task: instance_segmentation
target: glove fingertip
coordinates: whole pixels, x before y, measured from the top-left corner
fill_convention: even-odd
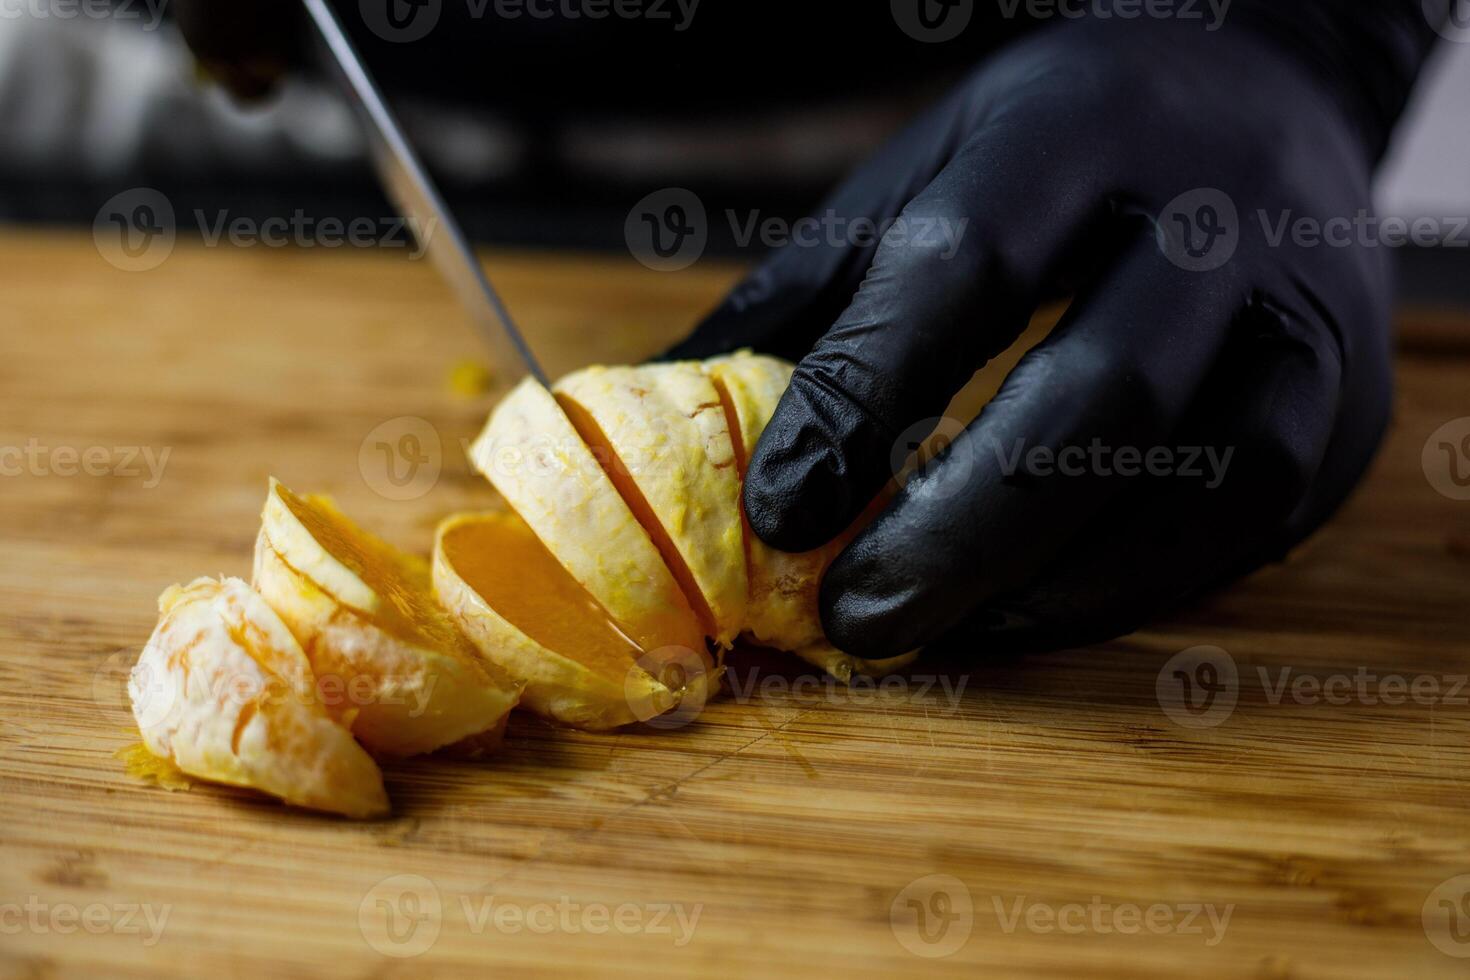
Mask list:
[[[866,659],[884,659],[902,654],[916,647],[915,625],[905,611],[904,590],[891,590],[887,584],[879,582],[866,561],[843,561],[840,557],[825,575],[819,591],[819,609],[825,635],[834,646],[850,655]]]
[[[783,487],[773,487],[770,481],[757,479],[753,467],[745,481],[742,493],[742,501],[751,530],[765,544],[780,551],[797,552],[809,550],[822,544],[821,540],[809,544],[811,525],[796,515],[799,504],[795,494]]]

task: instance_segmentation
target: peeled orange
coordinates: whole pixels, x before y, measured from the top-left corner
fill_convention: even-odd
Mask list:
[[[272,479],[256,548],[254,586],[300,641],[317,679],[345,693],[340,714],[355,736],[377,754],[407,756],[448,746],[495,730],[518,700],[522,684],[476,650],[434,597],[428,564],[361,530],[323,497],[299,496]]]
[[[257,789],[297,805],[361,818],[386,814],[389,805],[377,764],[326,709],[304,652],[277,614],[243,580],[200,578],[186,586],[171,586],[160,598],[160,620],[130,677],[129,696],[146,748],[189,775],[206,780]]]
[[[702,658],[694,658],[678,648],[643,652],[559,563],[518,516],[507,511],[452,516],[439,527],[433,563],[434,584],[444,606],[478,650],[525,683],[522,705],[566,725],[592,730],[603,730],[653,717],[679,704],[702,704],[715,678]]]

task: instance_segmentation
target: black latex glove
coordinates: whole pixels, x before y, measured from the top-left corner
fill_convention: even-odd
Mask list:
[[[253,101],[271,94],[289,71],[300,66],[304,58],[304,10],[298,0],[247,0],[243,3],[230,0],[178,0],[173,5],[173,14],[200,67],[239,100]]]
[[[670,356],[699,357],[742,346],[803,359],[752,459],[743,498],[752,529],[781,550],[809,550],[844,529],[892,476],[894,442],[917,421],[935,418],[977,368],[1016,339],[1041,297],[1061,286],[1079,289],[1061,325],[1023,359],[982,414],[841,554],[823,580],[820,605],[828,637],[854,655],[882,658],[937,639],[959,625],[984,634],[977,648],[1054,646],[1118,636],[1185,597],[1280,555],[1332,513],[1362,474],[1385,430],[1391,396],[1388,249],[1267,241],[1280,219],[1351,219],[1369,206],[1369,175],[1389,124],[1374,101],[1401,106],[1413,66],[1394,93],[1337,90],[1335,77],[1390,75],[1380,64],[1344,65],[1335,76],[1247,16],[1214,33],[1181,21],[1080,22],[1050,27],[1001,53],[852,177],[822,208],[844,218],[905,218],[908,241],[780,249]],[[1003,470],[1014,448],[1092,446],[1233,449],[1223,483],[1183,476],[1049,475]],[[1240,216],[1202,210],[1221,196],[1195,193],[1167,211],[1171,200],[1203,187],[1220,190]],[[921,222],[954,228],[966,221],[957,250],[939,234],[920,241]],[[1212,248],[1235,252],[1212,270],[1220,251],[1187,257],[1210,243],[1199,228],[1227,224]],[[1180,241],[1181,217],[1194,223],[1190,241]]]

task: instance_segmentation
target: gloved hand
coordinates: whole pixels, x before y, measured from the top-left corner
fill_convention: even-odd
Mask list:
[[[242,3],[229,0],[177,0],[173,7],[180,29],[201,67],[235,97],[248,101],[261,98],[272,92],[289,70],[300,65],[303,55],[304,36],[302,31],[304,12],[299,0],[250,0]]]
[[[1391,398],[1389,249],[1359,243],[1372,232],[1342,227],[1369,206],[1369,174],[1388,127],[1275,36],[1247,23],[1208,33],[1197,24],[1142,20],[1057,24],[1006,49],[858,171],[822,208],[839,221],[902,217],[902,235],[778,250],[668,357],[700,357],[743,346],[802,360],[751,461],[743,499],[753,531],[780,550],[810,550],[843,530],[893,475],[894,442],[918,421],[935,418],[978,367],[1015,340],[1040,300],[1058,287],[1077,291],[1060,325],[1023,358],[982,414],[837,557],[821,588],[826,635],[843,650],[864,657],[887,657],[961,629],[976,649],[1053,647],[1119,636],[1187,597],[1277,557],[1330,516],[1363,473],[1385,429]],[[1300,218],[1327,229],[1333,244],[1298,234]],[[1202,475],[1162,474],[1190,462]]]

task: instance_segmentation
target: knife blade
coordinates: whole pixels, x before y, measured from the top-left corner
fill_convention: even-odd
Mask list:
[[[414,150],[364,64],[326,0],[302,0],[319,36],[324,60],[362,122],[368,140],[372,162],[388,198],[413,225],[421,244],[491,349],[503,381],[512,384],[528,373],[545,386],[548,380],[475,255],[467,239]]]

